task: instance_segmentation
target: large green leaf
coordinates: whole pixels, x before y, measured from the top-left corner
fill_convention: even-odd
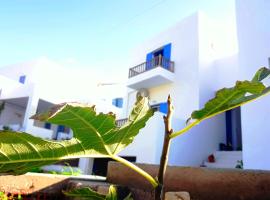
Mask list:
[[[183,129],[172,134],[171,137],[175,137],[185,132],[195,125],[206,119],[217,115],[226,111],[240,106],[244,104],[254,100],[260,97],[269,93],[270,91],[270,87],[266,87],[262,82],[264,79],[270,75],[270,69],[262,67],[264,68],[259,69],[256,73],[251,81],[237,81],[234,87],[228,88],[224,88],[216,92],[216,94],[214,98],[208,101],[202,109],[192,112],[191,116],[188,120],[189,124]]]
[[[133,141],[134,137],[138,134],[139,130],[144,127],[148,119],[153,115],[153,111],[149,107],[147,98],[140,97],[137,101],[125,125],[121,127],[116,127],[115,116],[111,114],[96,113],[94,107],[75,103],[67,103],[55,106],[47,112],[33,116],[34,119],[67,126],[73,130],[74,137],[70,140],[58,141],[54,141],[44,140],[26,133],[18,133],[10,131],[0,131],[0,172],[18,173],[22,173],[34,167],[42,166],[48,164],[61,160],[82,157],[113,157]]]

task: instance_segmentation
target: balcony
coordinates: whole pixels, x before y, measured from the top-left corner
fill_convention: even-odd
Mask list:
[[[116,120],[116,126],[119,127],[123,126],[126,122],[127,124],[128,118],[124,118],[122,119]]]
[[[164,84],[170,83],[174,81],[174,62],[171,61],[161,56],[157,56],[152,59],[152,60],[148,61],[129,69],[129,79],[127,85],[129,87],[133,89],[148,88],[158,86]]]

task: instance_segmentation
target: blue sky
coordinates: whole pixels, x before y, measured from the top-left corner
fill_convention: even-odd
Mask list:
[[[95,70],[110,70],[116,72],[127,74],[128,66],[128,58],[130,50],[135,47],[140,43],[161,31],[171,26],[178,21],[187,16],[199,10],[206,12],[209,16],[220,20],[221,22],[231,20],[234,14],[234,0],[6,0],[0,0],[0,67],[6,65],[34,59],[41,56],[45,56],[56,61],[63,63],[68,67],[73,65],[79,68],[87,68]]]

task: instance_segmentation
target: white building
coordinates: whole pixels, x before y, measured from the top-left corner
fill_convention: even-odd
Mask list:
[[[185,126],[185,121],[190,115],[192,111],[200,109],[208,100],[212,98],[217,90],[224,87],[231,87],[237,80],[250,79],[259,67],[269,65],[270,49],[268,42],[270,34],[270,2],[263,0],[236,0],[236,21],[232,23],[230,27],[225,27],[222,23],[216,22],[200,12],[192,15],[184,19],[171,28],[144,42],[135,49],[131,60],[127,84],[128,90],[123,104],[124,112],[118,118],[127,117],[134,103],[138,92],[150,97],[150,104],[157,111],[131,145],[119,154],[138,162],[158,164],[161,154],[164,130],[162,117],[166,111],[166,100],[169,93],[172,97],[175,109],[173,121],[173,129],[178,130]],[[205,163],[211,167],[235,167],[238,160],[243,160],[245,169],[270,169],[270,159],[268,155],[270,148],[268,144],[269,135],[267,125],[270,96],[264,98],[238,109],[225,113],[203,122],[185,134],[175,139],[172,144],[169,161],[169,165],[199,166]],[[50,138],[55,136],[58,128],[44,129],[45,124],[38,123],[27,119],[38,110],[42,110],[55,103],[51,97],[56,97],[48,92],[47,97],[43,97],[36,92],[48,90],[48,77],[62,80],[62,72],[54,73],[58,67],[40,60],[38,64],[26,64],[24,68],[16,66],[10,66],[5,69],[0,67],[0,74],[7,76],[0,78],[0,82],[2,90],[0,98],[7,102],[6,109],[12,109],[3,112],[0,118],[0,124],[5,125],[5,123],[18,124],[24,131],[44,137]],[[102,163],[96,164],[94,159],[84,164],[86,171],[94,171]],[[45,72],[35,66],[52,66],[53,74],[44,76]],[[205,162],[208,156],[214,153],[218,162],[213,164]],[[220,143],[231,145],[234,151],[225,152],[218,151],[229,147]],[[1,118],[5,113],[9,113],[9,118]],[[122,104],[121,99],[117,99],[115,104]],[[42,84],[35,81],[43,79]]]
[[[45,58],[41,58],[36,60],[3,67],[0,68],[0,103],[4,102],[4,109],[0,115],[0,129],[6,128],[10,128],[15,131],[23,131],[42,138],[47,139],[59,140],[60,139],[70,139],[72,136],[72,131],[68,128],[61,125],[56,125],[28,119],[33,115],[39,112],[45,111],[60,101],[67,99],[73,101],[82,97],[72,98],[70,94],[71,93],[76,96],[76,92],[80,84],[72,85],[71,80],[76,82],[76,73],[67,71],[63,71],[62,67],[54,62]],[[94,88],[83,79],[83,75],[79,74],[79,78],[82,84],[85,84],[89,90],[89,95],[84,95],[83,102],[97,105],[96,108],[98,112],[108,112],[112,111],[118,115],[122,109],[118,108],[122,106],[121,93],[114,93],[118,97],[115,99],[109,99],[110,97],[99,99],[97,93],[94,98],[90,95],[96,92],[92,90]],[[82,158],[72,163],[81,169],[83,173],[90,173],[92,161],[91,159]],[[99,86],[99,91],[101,94],[105,87]],[[59,170],[62,168],[55,167],[46,169]],[[85,90],[82,92],[86,93],[86,90],[81,85],[80,90]]]
[[[158,164],[160,158],[164,132],[162,115],[166,112],[166,101],[168,94],[171,94],[175,110],[173,122],[174,131],[185,126],[185,121],[190,115],[192,111],[202,108],[206,101],[214,97],[215,92],[219,89],[233,86],[236,80],[246,79],[250,80],[260,66],[268,66],[270,54],[270,48],[267,42],[270,37],[270,2],[262,0],[247,0],[236,0],[236,22],[231,24],[231,27],[223,27],[199,12],[186,18],[171,28],[144,42],[134,50],[127,83],[128,91],[124,103],[124,108],[127,114],[134,103],[138,92],[149,96],[151,106],[158,110],[142,131],[133,144],[123,151],[121,155],[128,155],[136,157],[137,162],[152,163]],[[174,140],[171,149],[169,165],[199,166],[203,163],[210,167],[236,167],[237,161],[243,160],[244,169],[265,169],[270,170],[270,159],[268,155],[270,148],[268,141],[270,137],[267,125],[269,118],[268,114],[270,110],[269,103],[270,96],[241,108],[227,112],[211,119],[205,121],[197,126],[187,133]],[[214,151],[217,162],[213,163],[204,162]],[[232,148],[233,152],[218,151]],[[231,146],[219,145],[222,143]]]

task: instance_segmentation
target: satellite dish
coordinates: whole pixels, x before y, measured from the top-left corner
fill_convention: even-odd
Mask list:
[[[147,89],[143,88],[142,88],[140,89],[139,89],[136,95],[137,99],[139,96],[145,97],[148,97],[149,95],[149,91]]]

